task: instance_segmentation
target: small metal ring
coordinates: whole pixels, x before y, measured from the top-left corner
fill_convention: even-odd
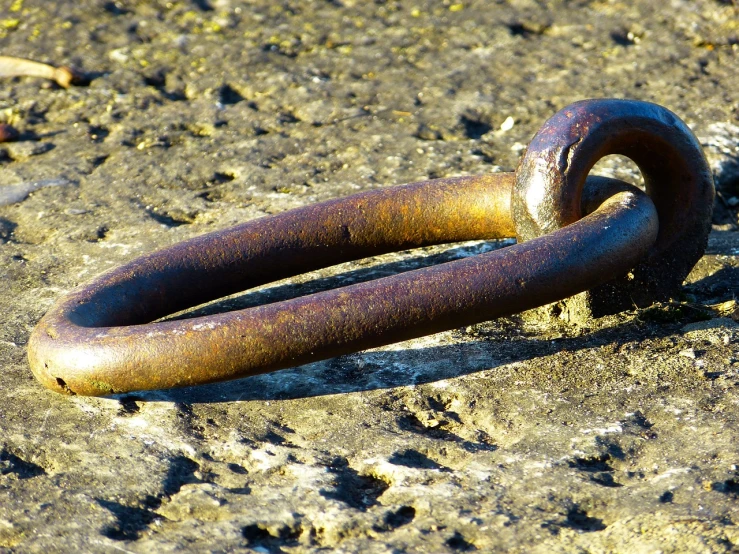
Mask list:
[[[614,280],[599,291],[591,291],[588,309],[590,315],[602,315],[668,298],[675,294],[692,268],[704,253],[711,226],[714,192],[712,176],[698,141],[688,127],[672,112],[656,104],[631,100],[598,99],[577,102],[559,111],[542,126],[529,145],[517,169],[511,207],[519,241],[526,241],[552,232],[578,220],[582,216],[581,195],[586,178],[596,162],[607,155],[621,154],[634,161],[642,173],[647,193],[652,199],[659,215],[659,235],[656,243],[644,260],[626,276],[613,275]]]

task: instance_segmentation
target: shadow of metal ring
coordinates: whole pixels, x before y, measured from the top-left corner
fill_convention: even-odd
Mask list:
[[[519,242],[547,234],[579,220],[582,214],[581,195],[588,173],[599,159],[612,154],[621,154],[634,161],[642,173],[647,194],[652,198],[659,215],[660,229],[657,241],[646,257],[626,275],[615,276],[609,283],[591,290],[568,308],[573,319],[585,319],[613,313],[637,306],[642,307],[673,296],[705,250],[710,229],[714,197],[713,179],[699,142],[684,122],[666,108],[648,102],[614,99],[596,99],[577,102],[559,111],[542,126],[529,145],[516,171],[517,181],[513,191],[512,212]]]
[[[569,226],[527,242],[477,256],[281,302],[206,317],[149,323],[161,317],[259,284],[325,266],[378,253],[443,242],[512,236],[513,228],[509,204],[514,181],[513,173],[439,180],[373,191],[248,222],[230,229],[198,237],[132,261],[69,293],[50,309],[32,333],[28,347],[31,370],[44,385],[58,392],[97,396],[135,391],[196,385],[254,375],[488,320],[546,304],[592,287],[635,266],[653,248],[658,235],[658,214],[650,198],[636,188],[614,180],[598,180],[590,199],[594,212]]]

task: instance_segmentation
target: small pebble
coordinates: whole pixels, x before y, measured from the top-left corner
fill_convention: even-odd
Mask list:
[[[679,352],[679,355],[687,358],[694,359],[696,358],[696,354],[694,349],[692,348],[688,348],[690,349],[686,349]]]
[[[730,207],[736,207],[738,204],[739,206],[739,198],[734,196],[732,196],[726,201],[727,203]]]
[[[130,54],[127,48],[120,48],[112,50],[108,53],[108,57],[113,61],[120,63],[124,63],[128,61]]]
[[[512,129],[515,123],[514,118],[510,116],[505,119],[505,121],[500,125],[500,129],[503,131],[507,131]]]

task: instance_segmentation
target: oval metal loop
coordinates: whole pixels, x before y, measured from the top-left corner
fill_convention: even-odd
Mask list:
[[[657,211],[646,195],[621,183],[594,213],[563,229],[528,242],[465,259],[277,303],[205,317],[149,323],[159,317],[267,281],[373,253],[447,241],[506,236],[513,232],[507,205],[514,179],[511,173],[490,176],[442,180],[380,190],[249,222],[234,228],[193,239],[126,264],[62,298],[43,318],[29,339],[29,361],[34,374],[44,385],[59,392],[97,396],[141,390],[187,386],[253,375],[454,328],[529,309],[576,293],[634,266],[653,246],[658,234]]]
[[[582,216],[581,193],[588,173],[599,159],[610,154],[621,154],[634,161],[642,173],[647,193],[652,198],[659,215],[659,237],[647,256],[627,277],[614,274],[611,283],[597,290],[591,290],[587,301],[587,316],[598,316],[636,306],[644,306],[673,296],[704,251],[711,226],[714,192],[712,176],[699,143],[688,127],[673,113],[659,105],[633,100],[597,99],[578,102],[563,109],[546,122],[531,141],[517,169],[511,207],[519,241],[529,240],[554,231],[578,220]]]

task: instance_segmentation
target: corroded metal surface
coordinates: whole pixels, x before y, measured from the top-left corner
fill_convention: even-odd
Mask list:
[[[639,299],[659,296],[663,285],[672,291],[705,248],[713,188],[697,143],[687,128],[671,112],[650,104],[608,100],[574,104],[547,122],[528,149],[518,173],[436,180],[368,192],[268,217],[200,237],[134,260],[63,297],[40,322],[28,342],[31,370],[47,387],[66,393],[96,395],[201,384],[262,373],[495,318],[550,303],[588,289],[593,290],[638,266]],[[386,252],[445,242],[508,237],[516,233],[527,242],[475,257],[259,307],[186,320],[152,322],[165,315],[268,282],[338,263]],[[616,180],[585,177],[597,158],[617,152],[633,158],[643,170],[649,195]]]
[[[598,160],[608,155],[621,154],[633,160],[641,171],[647,192],[654,202],[659,214],[660,230],[657,242],[646,257],[627,275],[621,275],[596,290],[590,290],[584,308],[587,317],[614,313],[635,306],[644,306],[673,296],[705,250],[710,229],[714,197],[713,179],[699,142],[684,122],[664,107],[646,102],[614,99],[599,99],[577,102],[561,110],[544,124],[530,143],[516,173],[517,179],[512,201],[512,210],[519,242],[552,232],[578,220],[582,216],[581,193],[588,173]]]
[[[232,229],[200,237],[134,261],[71,293],[49,311],[32,335],[28,350],[33,371],[45,385],[61,392],[92,395],[198,384],[256,374],[474,323],[524,310],[573,294],[633,266],[653,244],[657,234],[657,215],[651,202],[641,191],[622,192],[606,200],[595,213],[564,229],[529,242],[470,258],[291,300],[208,317],[145,324],[161,316],[257,284],[332,263],[395,249],[444,241],[507,236],[510,232],[510,220],[495,200],[511,189],[510,175],[435,181],[368,193],[244,224]]]

